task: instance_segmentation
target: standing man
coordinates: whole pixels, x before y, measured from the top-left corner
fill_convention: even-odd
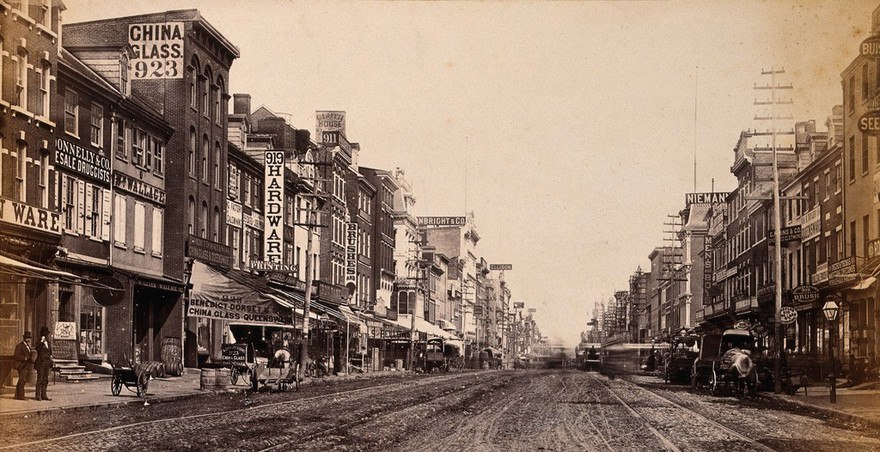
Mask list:
[[[18,380],[14,399],[19,400],[25,400],[25,394],[24,387],[26,382],[27,376],[33,362],[32,355],[32,349],[30,343],[32,336],[31,331],[25,331],[22,341],[15,346],[14,355],[15,368],[18,372]]]
[[[36,400],[41,400],[50,401],[47,395],[48,376],[51,371],[54,364],[52,357],[52,353],[51,346],[49,342],[50,336],[50,330],[45,326],[40,329],[40,340],[36,345],[37,356],[35,363],[37,374],[35,397]]]

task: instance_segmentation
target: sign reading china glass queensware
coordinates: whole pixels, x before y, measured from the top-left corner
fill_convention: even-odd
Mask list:
[[[128,38],[133,54],[129,64],[129,76],[133,79],[178,79],[183,77],[184,67],[184,45],[185,27],[183,22],[162,22],[158,23],[142,23],[129,25]]]

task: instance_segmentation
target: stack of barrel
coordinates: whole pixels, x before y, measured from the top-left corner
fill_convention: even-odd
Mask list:
[[[202,368],[200,376],[200,390],[217,390],[222,391],[226,390],[231,380],[230,369],[226,368]]]

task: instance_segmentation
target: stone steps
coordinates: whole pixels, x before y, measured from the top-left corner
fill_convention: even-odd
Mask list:
[[[71,362],[56,362],[55,365],[54,370],[58,375],[62,381],[78,381],[95,380],[100,378],[91,371],[85,370],[85,367],[72,360]]]

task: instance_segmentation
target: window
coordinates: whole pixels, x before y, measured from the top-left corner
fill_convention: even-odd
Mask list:
[[[115,135],[114,144],[115,148],[114,152],[117,157],[123,159],[123,160],[127,158],[127,136],[128,126],[126,120],[122,118],[116,118],[113,124],[113,134]]]
[[[78,217],[77,206],[77,197],[76,182],[74,178],[65,174],[62,178],[62,210],[64,217],[64,229],[68,232],[75,233],[76,229],[76,221]]]
[[[197,145],[197,141],[195,128],[191,126],[189,137],[189,150],[188,148],[189,160],[188,158],[189,164],[188,169],[190,176],[195,176],[195,149]]]
[[[202,155],[201,176],[202,181],[206,183],[208,182],[208,165],[209,145],[209,141],[207,135],[204,135],[203,138]]]
[[[50,72],[51,67],[49,63],[44,61],[41,70],[34,72],[38,79],[39,93],[35,106],[36,108],[35,113],[37,116],[48,117],[50,116],[50,100],[49,96]]]
[[[868,141],[867,136],[863,135],[861,138],[862,146],[862,173],[865,174],[869,171],[869,158]]]
[[[94,357],[101,357],[103,350],[102,344],[103,334],[103,308],[97,305],[93,297],[84,297],[80,312],[80,352],[87,356]]]
[[[159,175],[163,175],[164,167],[164,144],[161,140],[157,138],[153,138],[152,141],[153,142],[152,149],[152,160],[150,164],[153,170],[154,174]]]
[[[210,68],[206,68],[204,76],[202,78],[201,101],[202,112],[203,116],[208,117],[210,109],[209,97],[211,80],[211,72]]]
[[[102,194],[101,187],[90,184],[87,193],[87,214],[86,218],[88,230],[87,231],[90,237],[99,237],[101,232],[101,206]]]
[[[850,240],[849,238],[850,246],[850,256],[856,256],[856,222],[851,220],[849,230]]]
[[[126,197],[116,194],[114,200],[114,229],[113,240],[115,245],[124,247],[127,242],[126,239]]]
[[[96,104],[92,104],[91,107],[90,134],[90,140],[91,144],[101,149],[103,142],[103,108]]]
[[[215,242],[222,243],[220,232],[220,227],[221,223],[220,218],[220,212],[219,208],[215,206],[214,211],[212,228],[213,234],[213,239]]]
[[[213,175],[214,185],[217,190],[221,190],[221,177],[222,173],[220,169],[221,161],[221,148],[219,142],[215,142],[214,153],[214,160],[213,169],[214,167]]]
[[[129,73],[128,74],[129,66],[129,60],[127,54],[123,54],[120,59],[120,90],[123,95],[127,96],[130,94]]]
[[[13,199],[22,202],[26,202],[26,192],[27,144],[20,140],[17,144],[17,150],[16,159],[14,160],[15,174],[15,178],[13,188]]]
[[[78,136],[78,97],[77,93],[68,89],[65,93],[64,114],[64,131],[72,135]]]
[[[195,202],[193,197],[190,196],[188,206],[188,216],[187,214],[188,222],[188,232],[191,236],[194,234],[195,220]]]
[[[869,91],[869,78],[868,67],[867,63],[862,65],[862,100],[865,101],[868,99]]]
[[[46,209],[49,209],[49,151],[46,149],[41,149],[40,152],[39,185],[40,197],[40,206]]]
[[[163,252],[163,228],[164,214],[163,210],[154,206],[152,210],[152,218],[151,251],[153,256],[162,256]]]
[[[243,190],[243,196],[242,198],[244,205],[250,207],[251,205],[251,194],[250,196],[251,188],[251,178],[249,173],[243,173],[243,182],[242,186]]]
[[[223,79],[218,78],[218,86],[215,92],[215,119],[216,123],[221,124],[224,116],[222,109],[222,100],[224,89]]]
[[[4,41],[2,37],[0,37],[0,80],[6,80],[7,76],[3,64],[3,55]],[[2,88],[3,83],[0,83],[0,103],[3,103],[3,86]]]
[[[135,201],[134,206],[134,224],[140,226],[134,228],[133,247],[136,252],[145,252],[145,236],[146,232],[145,213],[145,204],[139,201]]]
[[[208,216],[208,208],[207,204],[204,200],[201,205],[200,216],[199,232],[199,236],[206,239],[208,238],[207,234]]]
[[[188,73],[190,84],[190,104],[191,108],[196,109],[197,105],[196,103],[198,98],[197,94],[196,85],[196,67],[189,67]]]
[[[850,113],[854,112],[855,106],[855,79],[854,75],[849,78],[848,85],[848,93],[849,111]]]
[[[849,178],[850,182],[854,182],[856,172],[855,165],[856,159],[855,154],[856,152],[855,147],[854,136],[849,137]]]
[[[137,166],[142,168],[145,167],[145,161],[147,137],[146,133],[143,130],[132,127],[133,143],[132,163]]]
[[[24,49],[20,49],[14,62],[15,86],[15,91],[13,99],[13,104],[23,109],[27,109],[27,76],[28,54]]]
[[[838,162],[835,166],[835,175],[833,179],[835,191],[835,194],[840,193],[842,184],[841,185],[842,179],[842,165]]]

